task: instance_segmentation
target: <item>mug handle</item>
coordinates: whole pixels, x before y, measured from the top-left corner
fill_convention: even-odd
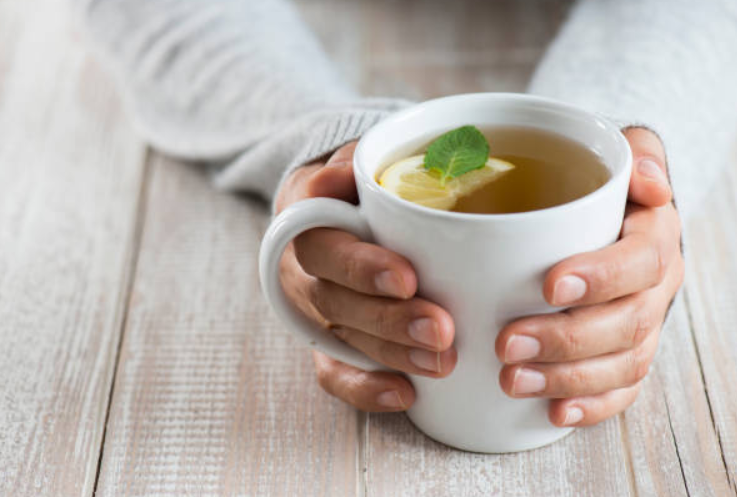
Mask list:
[[[290,331],[305,341],[313,348],[325,353],[338,360],[367,371],[388,370],[386,366],[379,364],[337,338],[330,332],[308,318],[293,306],[286,297],[279,278],[279,268],[282,255],[289,242],[303,232],[318,227],[339,229],[351,232],[363,240],[370,241],[373,237],[368,224],[360,212],[359,208],[346,202],[329,198],[315,198],[296,202],[284,210],[272,221],[263,238],[259,255],[259,268],[262,290],[268,302]]]

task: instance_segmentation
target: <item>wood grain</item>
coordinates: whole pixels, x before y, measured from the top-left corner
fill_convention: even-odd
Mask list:
[[[0,496],[164,496],[279,495],[435,496],[456,495],[737,496],[737,313],[733,297],[737,292],[737,232],[726,228],[737,216],[737,168],[731,166],[689,226],[687,288],[663,334],[659,355],[638,401],[625,414],[591,429],[579,430],[553,446],[519,454],[483,455],[454,451],[427,438],[412,427],[404,415],[366,415],[324,394],[315,383],[309,352],[289,337],[267,308],[257,285],[256,253],[269,216],[262,202],[213,192],[202,169],[149,154],[128,128],[110,83],[84,49],[63,1],[0,2],[0,379]],[[419,99],[464,91],[522,90],[545,46],[561,22],[570,2],[562,0],[478,2],[474,0],[297,0],[297,4],[350,81],[366,93]],[[120,358],[112,385],[119,344]]]
[[[357,412],[318,390],[308,350],[296,345],[272,316],[260,294],[256,266],[259,241],[269,218],[263,203],[214,192],[201,170],[158,158],[154,160],[137,271],[117,376],[97,496],[188,495],[352,495],[356,487]]]
[[[679,297],[662,332],[658,355],[637,402],[622,415],[625,441],[630,453],[637,492],[639,496],[660,495],[667,496],[690,495],[721,497],[730,495],[729,481],[721,458],[721,451],[712,422],[687,311],[682,298]]]
[[[690,223],[686,242],[690,255],[687,276],[686,296],[689,303],[691,324],[699,352],[699,361],[703,373],[712,422],[722,454],[722,462],[727,472],[733,495],[737,495],[737,334],[737,305],[735,297],[737,293],[737,233],[733,227],[737,216],[737,153],[736,149],[733,154],[734,159],[704,199],[703,207]]]
[[[412,488],[412,496],[514,496],[569,495],[626,496],[631,495],[628,481],[626,455],[621,441],[617,419],[613,419],[594,428],[576,431],[560,441],[549,446],[522,453],[498,455],[475,454],[454,450],[431,440],[415,429],[404,415],[369,415],[365,463],[367,470],[367,496],[404,496]]]
[[[571,2],[567,0],[549,0],[536,2],[459,0],[452,2],[441,0],[420,1],[398,0],[322,0],[318,2],[303,0],[296,3],[345,77],[364,94],[422,99],[456,93],[482,91],[520,91],[524,89],[537,61],[565,17]]]
[[[34,0],[0,3],[0,379],[0,496],[92,496],[125,300],[145,149],[126,123],[111,84],[92,61],[71,25],[65,2]]]
[[[542,55],[547,44],[557,30],[571,2],[565,1],[520,2],[512,0],[481,2],[470,0],[447,2],[442,0],[414,1],[381,0],[361,3],[364,9],[362,20],[366,23],[361,54],[362,64],[365,68],[360,87],[366,94],[395,95],[413,99],[424,99],[459,93],[490,91],[524,91],[537,61]]]

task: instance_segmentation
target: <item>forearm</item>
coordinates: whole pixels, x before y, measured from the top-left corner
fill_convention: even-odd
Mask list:
[[[388,113],[402,105],[401,101],[382,99],[361,99],[338,75],[317,42],[288,2],[281,0],[263,2],[232,0],[98,0],[94,2],[80,0],[84,5],[84,18],[94,43],[115,74],[128,108],[144,138],[161,151],[178,157],[215,163],[222,167],[215,180],[218,187],[254,191],[270,198],[284,170],[316,158],[355,138]]]
[[[580,0],[573,9],[569,18],[538,68],[529,88],[530,92],[567,100],[611,117],[623,124],[644,124],[658,132],[665,144],[679,207],[685,216],[692,211],[717,175],[720,168],[728,164],[727,154],[737,135],[737,68],[734,63],[737,57],[737,5],[727,0],[676,0],[665,2],[658,0]]]

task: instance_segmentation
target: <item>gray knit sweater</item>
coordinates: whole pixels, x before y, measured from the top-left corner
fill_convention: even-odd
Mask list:
[[[359,136],[376,122],[409,102],[390,98],[362,98],[340,77],[313,36],[287,0],[77,0],[94,42],[115,74],[125,100],[144,138],[161,151],[182,158],[204,161],[218,168],[214,183],[223,189],[252,191],[271,199],[284,173],[326,153]],[[665,143],[680,209],[692,210],[721,167],[728,163],[727,152],[737,133],[737,2],[732,0],[579,0],[535,73],[528,91],[569,101],[629,124],[644,124],[658,131]]]

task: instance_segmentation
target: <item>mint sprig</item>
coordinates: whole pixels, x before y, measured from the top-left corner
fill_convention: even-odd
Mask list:
[[[484,166],[489,156],[489,146],[485,137],[475,126],[467,125],[447,132],[439,137],[430,144],[425,155],[424,164],[425,170],[436,171],[440,174],[440,179],[442,186],[449,178],[455,178],[461,175]]]

